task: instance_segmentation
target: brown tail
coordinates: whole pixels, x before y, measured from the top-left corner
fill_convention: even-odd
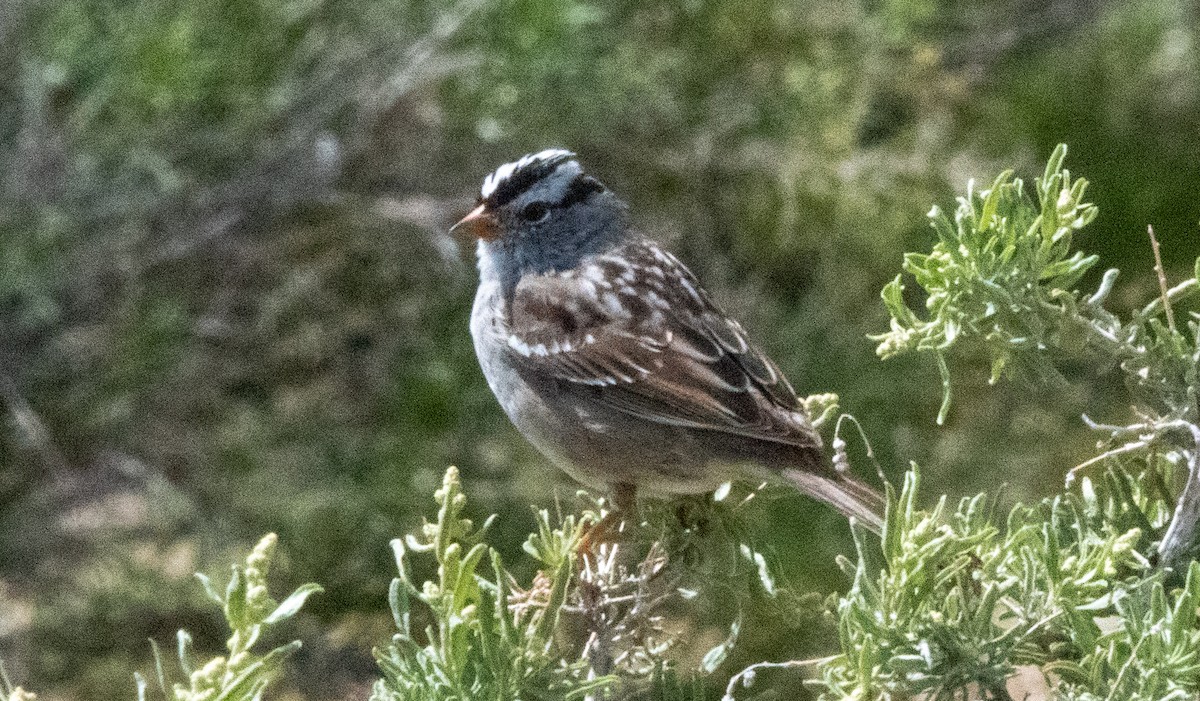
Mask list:
[[[872,532],[880,533],[883,526],[884,498],[878,491],[849,475],[829,475],[793,468],[789,468],[782,471],[783,476],[801,491],[830,504],[845,516],[855,518]]]

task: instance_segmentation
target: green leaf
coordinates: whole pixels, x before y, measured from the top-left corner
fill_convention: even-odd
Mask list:
[[[451,584],[454,588],[455,599],[459,601],[473,601],[476,597],[477,586],[475,578],[475,571],[479,562],[488,550],[488,546],[482,542],[473,546],[463,559],[455,581]]]
[[[509,594],[510,594],[508,582],[509,574],[504,568],[499,553],[494,550],[490,552],[495,580],[495,608],[499,625],[499,633],[504,640],[511,640],[516,634],[516,623],[511,610],[508,606]]]
[[[133,675],[135,680],[138,701],[146,701],[146,692],[148,684],[140,672],[135,671]]]
[[[262,658],[246,666],[231,681],[224,685],[221,693],[216,696],[215,701],[251,701],[260,697],[262,691],[277,672],[286,658],[301,648],[301,641],[295,641],[274,649]]]
[[[758,575],[758,579],[763,588],[764,592],[770,597],[774,597],[777,593],[774,579],[769,570],[769,567],[764,556],[760,553],[751,549],[749,545],[743,543],[739,546],[742,556],[755,566]]]
[[[177,632],[177,656],[179,660],[181,668],[188,677],[193,673],[194,669],[191,661],[192,641],[191,635],[182,629]]]
[[[937,415],[936,422],[939,426],[944,424],[950,408],[952,397],[952,390],[951,379],[948,365],[943,354],[937,353],[936,358],[939,372],[942,384],[943,396],[941,404]]]
[[[305,601],[310,595],[325,591],[320,585],[313,583],[307,583],[300,586],[272,611],[262,622],[268,626],[290,618],[296,614],[302,607]]]
[[[388,602],[397,628],[405,638],[411,637],[411,628],[409,594],[407,585],[398,578],[392,578],[389,588]]]
[[[157,642],[152,637],[149,641],[152,651],[154,662],[157,683],[161,692],[163,693],[164,697],[168,696],[168,691],[165,672],[164,674],[163,658],[161,650]]]
[[[224,598],[210,578],[204,574],[198,572],[194,575],[200,582],[208,598],[219,605],[224,605]]]
[[[247,583],[244,572],[240,567],[234,566],[231,578],[227,586],[224,601],[224,613],[232,629],[237,630],[244,628],[247,624],[246,616],[247,606]]]
[[[551,576],[551,590],[541,617],[531,636],[538,646],[549,646],[553,639],[553,632],[557,626],[562,607],[566,601],[567,591],[574,577],[575,560],[574,555],[562,558],[558,569]]]

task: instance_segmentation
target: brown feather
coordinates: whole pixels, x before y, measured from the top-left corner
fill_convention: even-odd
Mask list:
[[[794,391],[771,361],[749,342],[739,324],[729,319],[709,298],[691,273],[679,261],[647,241],[637,241],[568,272],[525,276],[517,286],[510,308],[510,342],[516,367],[525,369],[532,382],[549,376],[559,381],[561,391],[580,393],[601,404],[654,422],[730,433],[817,450],[821,442],[803,412]]]

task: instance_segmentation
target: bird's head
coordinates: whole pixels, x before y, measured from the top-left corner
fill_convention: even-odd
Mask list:
[[[466,234],[478,239],[481,262],[494,266],[501,278],[513,283],[525,273],[542,273],[574,267],[582,257],[603,251],[623,241],[627,235],[626,206],[597,179],[585,173],[572,152],[560,149],[547,149],[501,166],[484,179],[476,207],[450,230],[452,235]]]

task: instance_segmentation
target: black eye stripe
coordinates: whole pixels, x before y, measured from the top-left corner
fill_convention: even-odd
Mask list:
[[[605,191],[605,186],[596,179],[590,176],[581,174],[572,181],[558,206],[567,207],[584,200],[592,194]]]
[[[549,215],[550,207],[547,203],[540,201],[535,201],[526,205],[521,209],[520,214],[521,218],[530,222],[537,222],[545,219]]]

